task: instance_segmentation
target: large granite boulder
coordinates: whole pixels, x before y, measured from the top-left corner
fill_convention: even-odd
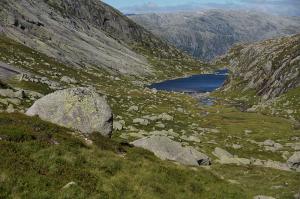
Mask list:
[[[87,133],[98,132],[105,136],[110,136],[112,131],[112,113],[110,108],[105,97],[100,95],[93,89],[78,87],[80,88],[72,88],[64,90],[57,91],[51,94],[47,95],[40,99],[36,101],[30,109],[25,113],[30,116],[38,115],[42,119],[65,127],[70,128],[81,131],[83,133]]]
[[[152,137],[148,137],[137,140],[131,143],[135,146],[143,148],[152,152],[158,157],[163,160],[169,160],[178,162],[185,165],[195,166],[204,165],[210,165],[210,161],[209,157],[202,153],[196,150],[191,147],[184,147],[179,143],[172,140],[167,137],[163,136],[150,136]]]

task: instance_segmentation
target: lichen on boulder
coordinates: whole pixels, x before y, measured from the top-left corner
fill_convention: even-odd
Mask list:
[[[73,88],[57,91],[46,96],[36,101],[28,110],[26,114],[30,116],[38,116],[42,119],[65,127],[74,129],[79,131],[83,133],[91,133],[96,132],[100,133],[105,136],[110,136],[112,131],[112,113],[110,108],[105,97],[100,95],[93,89],[87,88],[80,87],[76,88]]]

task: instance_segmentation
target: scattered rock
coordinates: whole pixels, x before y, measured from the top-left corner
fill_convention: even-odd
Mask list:
[[[11,113],[15,112],[14,106],[11,104],[9,104],[6,110],[7,113]]]
[[[291,170],[286,163],[283,163],[271,160],[263,160],[255,159],[257,160],[253,160],[252,163],[253,165],[260,166],[268,168],[271,168],[279,170],[287,171],[291,171]]]
[[[78,82],[76,80],[67,76],[64,76],[59,80],[68,84],[75,84]]]
[[[148,150],[152,152],[158,157],[163,160],[170,160],[178,162],[185,165],[197,166],[202,165],[210,165],[210,161],[209,157],[191,147],[184,147],[179,143],[172,140],[167,137],[163,136],[151,136],[134,141],[132,144],[137,147],[141,147]]]
[[[200,143],[201,141],[198,137],[194,136],[188,136],[184,135],[180,137],[181,139],[189,142],[195,142]]]
[[[43,97],[44,95],[40,93],[33,91],[28,90],[24,90],[25,96],[27,96],[32,100],[38,99]]]
[[[9,98],[15,98],[15,94],[13,90],[9,89],[0,89],[0,96],[6,97]]]
[[[159,118],[166,121],[172,121],[174,118],[166,113],[163,113],[159,115]]]
[[[21,100],[16,98],[11,98],[7,99],[8,102],[18,106],[19,105],[21,104]]]
[[[224,157],[219,160],[218,161],[219,163],[224,164],[229,164],[244,165],[250,165],[251,163],[252,162],[248,159],[244,158],[239,158],[237,157],[231,158]]]
[[[257,195],[259,196],[256,196],[252,199],[276,199],[276,198],[269,196]]]
[[[22,90],[17,91],[15,92],[11,89],[0,89],[0,96],[10,98],[14,98],[23,99],[25,96],[25,92]]]
[[[300,142],[296,142],[298,143],[288,143],[284,145],[289,147],[293,148],[292,149],[296,151],[300,151]]]
[[[139,107],[137,106],[133,106],[129,107],[128,111],[131,112],[135,111],[139,111]]]
[[[234,158],[234,156],[230,153],[225,150],[218,147],[216,147],[213,153],[213,155],[214,155],[220,159],[229,158]]]
[[[237,149],[241,149],[242,147],[242,146],[238,144],[234,144],[233,143],[232,148]]]
[[[150,122],[146,119],[138,118],[137,118],[133,120],[133,123],[142,125],[146,126],[149,125]]]
[[[105,136],[110,136],[112,131],[112,113],[110,108],[105,97],[100,95],[93,89],[78,87],[80,88],[74,88],[63,90],[57,91],[42,98],[36,101],[30,109],[26,113],[27,115],[32,116],[38,115],[42,119],[68,128],[72,128],[80,131],[86,133],[98,132]]]
[[[123,127],[122,123],[118,121],[114,121],[113,124],[113,129],[117,131],[121,131],[123,128]]]
[[[165,125],[161,123],[157,123],[155,126],[159,128],[165,128]]]
[[[262,146],[264,146],[265,150],[274,152],[283,148],[283,146],[279,143],[277,143],[272,140],[265,140],[264,142],[260,143],[258,143]]]

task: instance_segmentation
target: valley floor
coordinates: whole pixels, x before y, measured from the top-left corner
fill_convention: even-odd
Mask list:
[[[201,107],[196,99],[184,94],[178,93],[157,92],[143,87],[141,82],[136,82],[132,79],[108,74],[98,69],[80,70],[72,69],[45,56],[13,42],[0,40],[0,61],[23,69],[34,75],[10,79],[7,83],[16,91],[20,89],[30,90],[42,94],[47,94],[58,88],[66,88],[72,86],[92,86],[107,95],[114,114],[115,123],[120,125],[115,129],[111,140],[94,135],[88,138],[95,144],[87,143],[83,137],[69,130],[42,121],[36,118],[30,118],[18,113],[0,113],[0,198],[163,198],[252,198],[257,195],[265,195],[277,198],[292,198],[300,192],[300,173],[287,169],[284,163],[300,146],[300,129],[295,123],[287,119],[255,113],[242,112],[221,98],[213,107]],[[141,149],[130,147],[126,143],[150,135],[164,135],[207,154],[212,160],[212,165],[208,167],[187,167],[160,160],[151,153]],[[22,112],[34,102],[33,92],[27,92],[29,96],[17,97],[0,97],[0,108]],[[218,146],[234,155],[232,159],[223,159],[212,154]],[[61,80],[64,75],[76,80],[68,83]],[[148,122],[133,122],[137,119]],[[5,84],[0,84],[4,88]]]

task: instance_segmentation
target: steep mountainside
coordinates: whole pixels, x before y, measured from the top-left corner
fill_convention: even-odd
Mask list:
[[[37,1],[29,0],[24,1],[18,0],[2,0],[0,3],[0,25],[5,34],[14,39],[28,46],[70,65],[78,67],[92,67],[105,69],[110,72],[117,72],[122,74],[139,75],[146,76],[153,75],[159,70],[164,71],[173,68],[158,67],[155,68],[155,64],[151,63],[147,60],[150,57],[156,59],[171,58],[186,61],[192,61],[189,57],[183,54],[179,51],[163,42],[152,34],[133,22],[118,11],[100,1],[92,0],[63,1],[53,0],[41,0]],[[181,72],[185,70],[178,66],[173,72]]]
[[[232,92],[238,95],[252,97],[252,103],[260,103],[264,105],[267,103],[274,103],[279,101],[283,102],[286,106],[274,106],[281,110],[286,115],[300,119],[300,102],[299,98],[300,92],[299,88],[300,86],[300,34],[297,35],[278,39],[268,40],[262,42],[249,45],[238,45],[231,49],[230,53],[222,58],[223,64],[228,64],[229,68],[232,72],[232,74],[229,82],[223,90],[227,92]],[[273,114],[276,114],[277,110],[272,110]],[[257,97],[254,101],[253,97]]]
[[[252,42],[279,36],[298,33],[300,32],[300,18],[284,17],[273,16],[261,13],[242,11],[234,11],[213,10],[204,12],[184,13],[158,14],[147,14],[130,16],[134,21],[178,47],[196,57],[207,60],[211,60],[217,56],[224,54],[234,44],[240,42]]]

